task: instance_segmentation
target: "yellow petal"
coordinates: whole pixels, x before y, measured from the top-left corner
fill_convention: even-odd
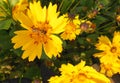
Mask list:
[[[107,38],[109,37],[104,36],[100,36],[102,37],[99,37],[99,42],[100,43],[96,44],[97,49],[100,50],[109,50],[111,46],[111,41]]]
[[[17,20],[21,22],[21,26],[22,26],[27,29],[29,30],[33,25],[33,24],[30,18],[23,13],[22,12],[16,16],[17,19],[19,19]]]
[[[15,43],[14,47],[15,49],[21,47],[22,46],[31,40],[31,38],[29,36],[29,32],[25,30],[20,30],[22,31],[17,31],[15,32],[17,35],[11,39],[13,44],[14,43]],[[26,35],[26,36],[25,37],[25,35]]]
[[[51,39],[47,40],[49,41],[43,45],[45,52],[49,58],[52,58],[52,56],[57,56],[62,50],[62,40],[61,42],[60,38],[56,37],[58,36],[51,35]],[[51,48],[51,46],[52,46],[52,47]]]
[[[58,34],[64,31],[66,29],[64,28],[67,24],[67,22],[65,18],[63,17],[65,16],[61,16],[55,20],[51,22],[50,21],[50,25],[54,28],[53,29],[52,33],[57,34]]]
[[[112,43],[113,41],[113,44],[120,46],[120,32],[114,32],[114,35]]]
[[[48,18],[47,16],[47,21],[50,22],[58,17],[59,14],[55,12],[57,11],[57,5],[55,4],[56,5],[52,5],[51,1],[48,7],[47,14]],[[53,17],[54,17],[54,18],[53,19]]]
[[[24,45],[22,48],[22,50],[28,50],[34,47],[34,39],[31,39],[30,41],[25,44]]]
[[[42,9],[40,1],[36,2],[35,1],[32,3],[30,3],[30,11],[33,18],[34,19],[35,19],[37,23],[37,21],[40,22],[45,22],[46,18],[46,7],[45,7]],[[29,16],[30,16],[30,15],[29,14]],[[32,19],[32,18],[31,17],[31,19]]]

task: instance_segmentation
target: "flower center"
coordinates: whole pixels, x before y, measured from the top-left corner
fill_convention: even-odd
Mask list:
[[[30,28],[32,28],[32,34],[31,32],[30,37],[34,39],[35,40],[34,44],[45,43],[47,43],[47,40],[50,39],[49,37],[51,30],[51,25],[50,27],[49,23],[45,22],[45,23],[38,22],[37,24]]]
[[[114,53],[117,51],[117,48],[113,46],[110,50],[113,54]]]

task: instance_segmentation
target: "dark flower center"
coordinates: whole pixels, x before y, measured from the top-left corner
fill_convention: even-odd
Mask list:
[[[117,49],[117,48],[113,46],[110,51],[113,53],[115,53]]]

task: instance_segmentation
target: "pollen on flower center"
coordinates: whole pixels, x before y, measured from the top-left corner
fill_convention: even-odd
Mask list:
[[[117,49],[117,48],[113,46],[110,50],[112,53],[115,53]]]
[[[45,22],[45,23],[38,22],[37,24],[30,28],[32,28],[32,34],[31,32],[30,37],[34,39],[35,40],[34,44],[38,44],[39,42],[44,43],[48,42],[47,41],[47,39],[49,39],[50,32],[51,30],[51,25],[50,27],[49,23]]]

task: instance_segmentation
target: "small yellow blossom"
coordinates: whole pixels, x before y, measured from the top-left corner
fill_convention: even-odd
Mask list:
[[[28,0],[19,0],[19,1],[12,9],[12,15],[14,20],[17,20],[17,16],[21,13],[19,12],[23,12],[26,13],[28,5]]]
[[[61,38],[64,40],[75,40],[77,34],[78,35],[79,35],[81,31],[79,27],[80,23],[79,16],[78,15],[76,16],[71,16],[71,14],[67,14],[66,17],[67,19],[68,17],[68,22],[66,26],[65,27],[65,31],[61,34]]]
[[[105,63],[109,62],[107,63],[112,62],[117,62],[115,61],[120,59],[117,57],[120,57],[120,38],[119,40],[120,36],[120,32],[114,32],[114,36],[112,42],[111,42],[107,36],[103,36],[99,37],[99,43],[96,44],[96,49],[103,51],[102,52],[94,54],[95,57],[99,57],[101,62],[101,63]]]
[[[63,64],[59,70],[61,71],[61,75],[59,76],[55,76],[51,77],[48,81],[50,82],[48,83],[110,83],[110,81],[105,75],[98,72],[96,70],[89,66],[85,66],[85,61],[80,61],[82,62],[75,66],[71,65],[73,64],[68,63],[67,65]]]
[[[98,57],[100,59],[101,67],[102,74],[104,69],[104,73],[108,71],[108,72],[111,71],[113,72],[110,74],[107,73],[107,76],[111,76],[116,73],[119,72],[120,72],[120,65],[117,63],[120,61],[119,56],[120,58],[120,32],[114,32],[113,40],[111,42],[107,36],[103,36],[99,37],[99,42],[95,45],[97,50],[101,50],[103,52],[96,53],[95,52],[94,57]],[[110,66],[107,66],[108,65]]]
[[[95,15],[96,17],[99,11],[97,10],[93,10],[89,12],[87,16],[87,17],[91,19],[91,18],[95,18]]]
[[[52,3],[50,3],[47,9],[45,5],[42,9],[42,6],[40,5],[40,1],[36,2],[34,1],[32,4],[31,2],[28,11],[27,9],[27,14],[26,14],[22,12],[18,15],[16,15],[18,20],[19,21],[20,21],[22,27],[26,29],[27,30],[20,30],[15,32],[16,36],[12,38],[12,43],[15,43],[14,47],[15,49],[21,47],[22,45],[22,50],[24,50],[22,57],[24,59],[28,57],[29,57],[29,61],[33,61],[37,56],[40,60],[40,58],[42,54],[42,50],[43,48],[46,54],[49,58],[53,58],[51,57],[54,56],[56,57],[57,55],[61,56],[58,54],[62,52],[62,43],[61,39],[55,34],[59,34],[64,31],[64,28],[66,24],[66,20],[65,20],[64,16],[59,16],[59,12],[57,12],[57,5],[52,5]]]

